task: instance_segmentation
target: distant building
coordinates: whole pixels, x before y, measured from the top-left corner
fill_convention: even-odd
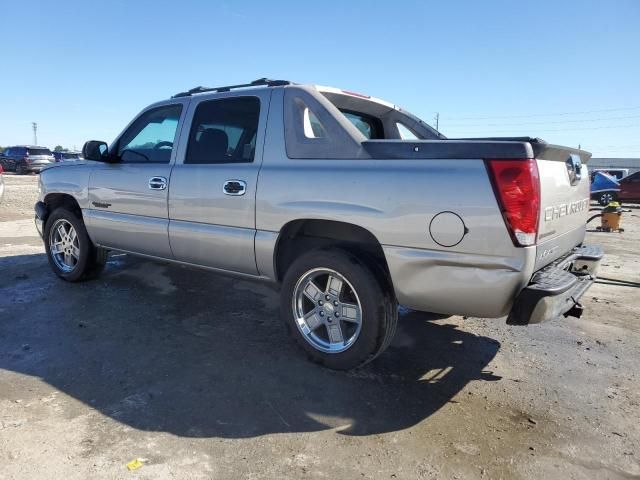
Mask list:
[[[640,171],[640,158],[591,158],[588,163],[589,170],[598,169],[621,168],[625,168],[629,169],[629,174]]]

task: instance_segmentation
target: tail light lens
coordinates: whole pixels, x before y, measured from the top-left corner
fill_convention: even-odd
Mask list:
[[[29,160],[28,154],[23,157],[24,162],[28,164],[30,163],[30,158]]]
[[[0,165],[0,173],[1,175],[4,171],[2,165]]]
[[[529,246],[535,244],[537,237],[540,209],[540,182],[536,159],[515,159],[513,160],[487,160],[487,165],[493,187],[507,227],[516,246]]]

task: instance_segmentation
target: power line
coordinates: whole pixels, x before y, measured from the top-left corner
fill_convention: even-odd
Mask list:
[[[576,115],[607,112],[635,110],[640,109],[640,106],[634,106],[632,107],[612,108],[595,110],[579,111],[567,112],[543,113],[520,115],[485,116],[480,117],[476,116],[458,117],[454,116],[452,117],[444,116],[445,119],[460,120],[478,120],[493,119],[516,118],[527,118],[536,117],[555,116]]]
[[[615,149],[621,148],[625,148],[623,149],[630,148],[630,149],[639,148],[640,150],[640,144],[613,144],[609,145],[599,144],[592,144],[600,148],[617,148]]]
[[[628,116],[611,117],[590,119],[570,120],[548,121],[519,122],[507,122],[475,124],[450,124],[449,127],[463,127],[486,126],[498,126],[521,125],[535,125],[558,124],[575,123],[592,122],[596,122],[612,120],[631,119],[640,118],[640,115],[630,115]]]
[[[593,130],[606,129],[610,129],[617,128],[615,129],[632,128],[640,128],[640,124],[630,124],[626,125],[613,125],[609,126],[589,127],[583,127],[560,129],[535,129],[536,132],[553,132],[574,131]],[[500,130],[510,130],[507,128],[503,128]],[[495,132],[495,129],[492,131]]]

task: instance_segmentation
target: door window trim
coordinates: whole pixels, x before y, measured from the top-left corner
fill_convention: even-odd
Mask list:
[[[202,166],[207,165],[226,165],[251,164],[256,161],[257,145],[257,138],[259,134],[261,126],[261,119],[265,106],[261,97],[257,95],[242,95],[238,96],[232,96],[204,99],[195,104],[186,133],[185,151],[182,160],[182,165],[198,165]],[[201,106],[205,106],[214,102],[231,101],[245,98],[249,98],[257,101],[258,107],[255,130],[248,138],[250,141],[255,135],[256,141],[256,145],[251,160],[245,160],[241,161],[229,159],[229,161],[219,162],[210,162],[206,163],[188,162],[189,152],[192,146],[192,132],[195,125],[196,117]],[[244,129],[235,147],[236,150],[242,139],[247,139],[248,131]],[[234,151],[234,158],[238,153]]]
[[[230,167],[249,170],[261,168],[264,158],[266,138],[270,123],[268,121],[273,105],[274,94],[279,93],[279,89],[257,89],[253,91],[242,91],[220,92],[192,97],[184,97],[191,102],[186,107],[180,135],[179,144],[175,159],[175,166],[193,168],[202,168],[225,169]],[[199,104],[206,101],[229,98],[243,97],[250,96],[257,97],[260,102],[260,111],[255,150],[253,163],[245,163],[203,164],[199,165],[184,163],[191,130],[196,110]]]

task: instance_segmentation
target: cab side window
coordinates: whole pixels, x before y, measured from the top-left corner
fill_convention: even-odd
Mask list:
[[[260,107],[260,102],[257,97],[247,96],[232,98],[220,99],[201,102],[196,108],[189,137],[188,147],[184,163],[190,164],[252,163],[254,159],[256,139],[259,121]]]
[[[182,105],[176,104],[156,108],[143,113],[129,128],[121,137],[118,144],[118,155],[122,163],[169,163],[173,149],[177,128],[182,110]]]

